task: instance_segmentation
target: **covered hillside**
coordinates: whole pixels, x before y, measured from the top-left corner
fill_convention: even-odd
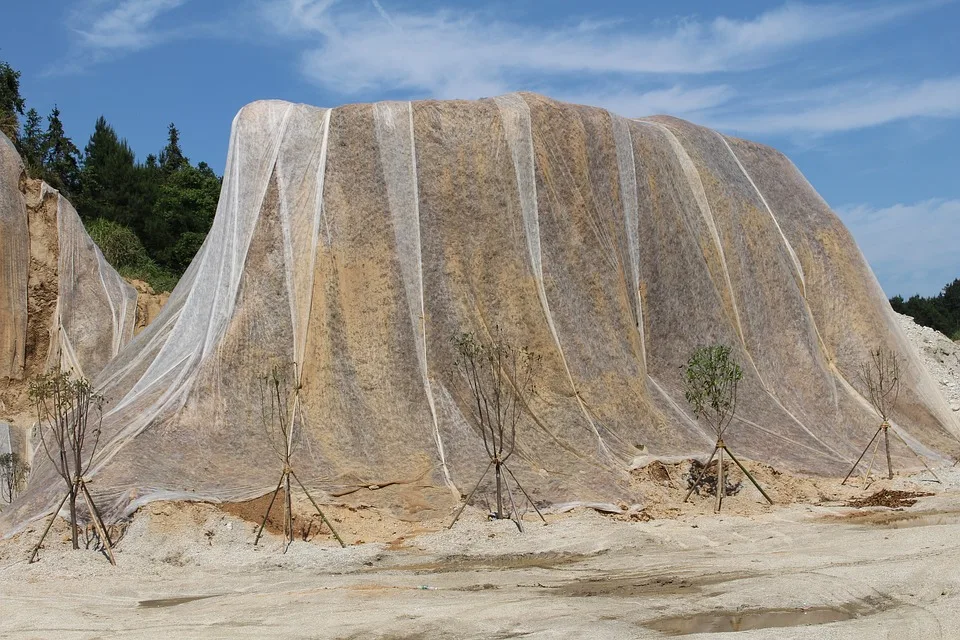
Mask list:
[[[956,452],[958,423],[898,326],[895,316],[848,231],[788,159],[771,149],[667,117],[627,120],[600,109],[560,103],[529,93],[470,102],[390,102],[325,109],[279,102],[258,102],[243,108],[234,123],[223,187],[212,231],[157,320],[118,353],[96,379],[110,402],[92,487],[112,518],[155,498],[242,500],[267,493],[279,471],[261,425],[257,380],[273,363],[296,362],[302,374],[299,476],[332,496],[353,493],[410,517],[448,509],[477,479],[486,461],[481,440],[466,416],[464,382],[455,371],[452,337],[465,330],[486,337],[498,325],[509,339],[542,354],[545,362],[528,420],[523,421],[515,470],[538,502],[635,501],[627,470],[635,455],[695,454],[711,448],[714,439],[685,410],[680,369],[691,351],[706,342],[732,344],[745,372],[736,421],[727,438],[741,455],[799,471],[828,474],[845,471],[878,424],[854,374],[868,350],[882,344],[909,356],[895,426],[913,446],[931,456]],[[52,473],[40,465],[23,500],[0,521],[6,530],[39,516],[56,504]]]

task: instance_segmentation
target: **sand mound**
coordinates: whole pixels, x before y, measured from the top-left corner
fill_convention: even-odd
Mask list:
[[[473,485],[488,461],[465,400],[465,382],[454,366],[453,336],[466,330],[485,338],[498,325],[507,339],[544,355],[537,396],[530,404],[511,467],[539,503],[641,504],[630,470],[640,453],[662,459],[702,455],[714,441],[686,410],[680,370],[690,352],[707,341],[731,344],[745,371],[736,423],[726,438],[739,456],[796,472],[842,475],[876,427],[876,416],[858,388],[856,367],[878,343],[910,355],[894,427],[933,460],[947,460],[956,448],[960,426],[905,337],[885,297],[848,231],[789,160],[772,149],[666,117],[626,120],[604,110],[556,102],[531,93],[477,101],[390,102],[325,109],[279,102],[254,102],[236,116],[217,216],[203,247],[156,320],[105,367],[96,381],[111,400],[92,486],[110,519],[119,519],[151,500],[191,499],[241,503],[272,490],[280,468],[260,425],[257,379],[274,364],[296,362],[301,373],[298,474],[320,496],[352,496],[411,518],[429,519],[448,512]],[[55,478],[41,465],[18,508],[0,520],[0,530],[38,517],[55,504]],[[903,455],[898,469],[918,464]]]

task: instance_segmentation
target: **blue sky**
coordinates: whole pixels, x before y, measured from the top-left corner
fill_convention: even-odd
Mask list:
[[[69,133],[82,148],[101,113],[131,144],[141,159],[162,146],[168,121],[180,127],[187,156],[223,170],[231,118],[241,106],[256,99],[278,98],[324,106],[382,99],[484,97],[524,88],[562,99],[607,107],[627,117],[666,113],[775,146],[788,154],[851,228],[888,294],[933,293],[959,275],[960,169],[960,2],[947,0],[883,2],[780,3],[742,0],[682,2],[519,0],[482,3],[450,0],[30,0],[4,3],[0,25],[0,57],[22,71],[22,93],[44,115],[57,103]]]

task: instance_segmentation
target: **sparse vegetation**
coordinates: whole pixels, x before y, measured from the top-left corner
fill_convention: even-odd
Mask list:
[[[96,453],[101,438],[102,409],[105,399],[94,391],[89,381],[82,377],[73,377],[69,372],[56,371],[39,375],[30,383],[29,396],[36,410],[41,448],[66,485],[66,494],[54,514],[54,519],[65,501],[68,505],[72,547],[79,550],[78,499],[83,498],[89,511],[89,516],[95,525],[112,563],[111,543],[87,488],[84,477]],[[31,562],[35,558],[49,529],[49,525],[32,553]]]
[[[861,383],[867,392],[867,398],[875,408],[885,423],[896,405],[902,385],[902,369],[904,362],[903,358],[896,352],[881,346],[870,352],[868,359],[861,363],[858,374]]]
[[[27,477],[30,471],[30,465],[26,463],[18,453],[14,452],[0,455],[0,500],[9,504],[23,488],[25,486]]]
[[[292,478],[307,497],[324,523],[342,547],[346,546],[311,494],[295,473],[292,457],[299,444],[305,418],[303,408],[299,370],[295,362],[287,365],[276,365],[266,374],[259,377],[261,420],[265,437],[282,465],[281,476],[269,502],[253,544],[257,545],[268,522],[274,502],[283,490],[284,509],[283,528],[286,542],[284,553],[295,538],[296,532],[294,526],[291,485]]]
[[[506,463],[516,451],[517,427],[536,391],[535,382],[542,358],[524,346],[520,347],[510,344],[504,337],[500,329],[495,327],[493,339],[486,344],[471,333],[461,333],[453,340],[458,354],[456,365],[469,390],[463,404],[467,407],[474,426],[480,431],[489,462],[476,487],[467,497],[451,526],[455,523],[492,466],[495,470],[496,492],[496,510],[493,517],[499,519],[515,517],[518,528],[522,529],[521,518],[505,474],[508,474],[533,507],[537,508]],[[504,511],[504,491],[512,507],[509,512]]]
[[[695,350],[688,360],[683,377],[685,397],[693,410],[695,417],[707,423],[716,433],[717,440],[713,452],[704,465],[695,460],[693,466],[700,466],[696,478],[688,484],[689,489],[684,500],[685,503],[695,491],[709,481],[716,496],[715,512],[719,512],[723,498],[727,493],[728,484],[724,469],[724,454],[728,455],[769,503],[773,504],[772,500],[735,456],[723,439],[724,434],[735,416],[738,388],[744,374],[729,346],[719,344],[710,346],[703,346]],[[718,457],[715,471],[711,472],[714,457]],[[730,486],[738,492],[738,483]]]
[[[868,358],[862,362],[858,370],[858,377],[864,391],[866,399],[873,405],[882,420],[881,424],[856,461],[841,484],[845,484],[857,468],[872,445],[877,442],[863,478],[869,479],[880,445],[879,437],[882,433],[888,471],[888,479],[892,479],[893,475],[890,442],[891,425],[889,419],[896,406],[902,386],[902,370],[906,360],[897,352],[881,345],[870,351]],[[923,459],[903,438],[899,433],[893,431],[894,435],[916,456],[939,483],[939,479]]]

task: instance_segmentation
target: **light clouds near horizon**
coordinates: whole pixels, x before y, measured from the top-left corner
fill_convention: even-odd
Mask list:
[[[99,114],[108,100],[122,105],[108,117],[144,156],[138,141],[173,118],[183,130],[189,152],[221,167],[227,144],[222,122],[246,101],[274,97],[325,105],[383,99],[476,98],[529,89],[560,99],[606,107],[627,117],[666,113],[775,146],[790,155],[851,228],[888,294],[935,293],[949,279],[960,276],[960,261],[949,240],[951,227],[960,222],[960,187],[955,179],[960,135],[960,46],[950,25],[960,23],[957,1],[760,3],[754,1],[665,3],[596,0],[588,5],[570,0],[541,0],[528,3],[413,0],[84,0],[54,3],[60,10],[13,7],[24,15],[6,24],[36,24],[40,14],[47,17],[41,33],[57,32],[56,45],[37,54],[21,52],[31,36],[28,30],[0,27],[1,56],[24,71],[26,98],[58,101],[63,113]],[[92,127],[92,120],[68,132],[82,143]],[[57,93],[57,86],[89,86],[83,93]],[[170,113],[157,121],[136,121],[130,110],[146,119],[154,112]],[[133,101],[139,95],[153,102],[147,111]]]

